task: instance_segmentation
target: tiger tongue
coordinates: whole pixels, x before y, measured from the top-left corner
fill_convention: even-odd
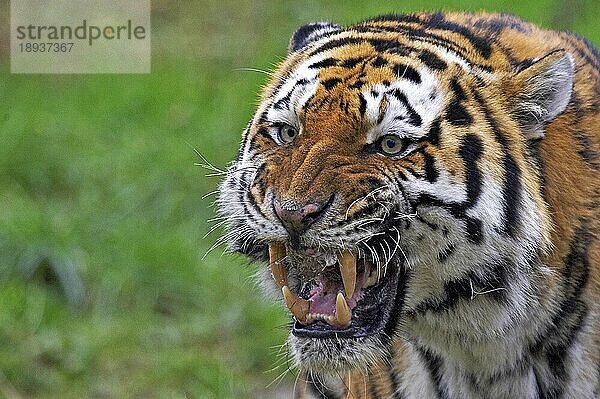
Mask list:
[[[352,312],[352,308],[356,307],[357,298],[346,298],[342,293],[339,283],[325,278],[319,275],[315,280],[315,284],[311,289],[309,294],[310,308],[310,313],[308,316],[309,323],[313,321],[321,320],[336,327],[347,328],[350,323]]]

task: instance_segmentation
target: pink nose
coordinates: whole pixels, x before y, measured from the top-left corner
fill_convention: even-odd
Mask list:
[[[306,230],[310,225],[314,223],[324,210],[325,206],[324,204],[311,203],[301,206],[293,204],[291,205],[283,204],[276,199],[274,201],[274,209],[277,216],[281,221],[284,227],[291,236],[298,236]]]

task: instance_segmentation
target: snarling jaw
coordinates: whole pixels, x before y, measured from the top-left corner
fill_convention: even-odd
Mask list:
[[[375,361],[395,328],[393,317],[399,311],[395,305],[399,299],[397,292],[401,269],[395,260],[382,267],[377,267],[376,261],[361,251],[333,250],[302,249],[297,251],[283,244],[271,244],[269,248],[271,273],[281,290],[284,301],[294,319],[291,341],[293,346],[298,349],[295,353],[300,367],[318,371],[325,371],[332,366],[337,370]],[[288,278],[288,263],[302,269],[294,278]],[[356,345],[372,348],[360,350]]]
[[[506,259],[523,259],[545,249],[548,228],[534,167],[524,159],[525,137],[518,136],[531,120],[519,121],[509,115],[531,115],[519,101],[498,105],[504,112],[491,113],[487,108],[485,85],[497,98],[519,99],[518,93],[497,94],[501,89],[526,90],[527,108],[539,89],[562,83],[559,78],[573,66],[568,55],[557,53],[522,70],[510,85],[496,84],[503,78],[489,76],[450,51],[400,36],[375,41],[369,31],[346,31],[332,24],[316,24],[299,31],[292,41],[292,53],[266,89],[258,111],[245,132],[240,153],[221,186],[219,204],[228,224],[226,238],[233,249],[265,263],[263,280],[288,309],[292,318],[290,342],[298,367],[321,372],[363,368],[389,355],[391,341],[401,333],[416,335],[429,328],[432,347],[437,333],[462,338],[487,333],[495,337],[507,326],[476,315],[499,314],[508,302],[527,296],[511,293],[508,276],[523,272]],[[567,104],[558,97],[535,105],[541,121]],[[531,138],[537,138],[538,127],[531,125]],[[526,304],[511,303],[522,314]],[[514,323],[518,316],[509,315],[503,319]],[[534,72],[546,79],[537,83]],[[476,297],[481,291],[495,294]]]

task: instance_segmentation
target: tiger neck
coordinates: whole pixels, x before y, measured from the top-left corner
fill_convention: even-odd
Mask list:
[[[437,358],[454,367],[481,378],[518,370],[528,363],[532,353],[529,347],[552,322],[552,315],[547,311],[551,306],[553,293],[557,288],[552,285],[551,271],[540,262],[522,258],[518,261],[500,257],[495,260],[474,266],[456,265],[453,270],[461,267],[470,270],[461,277],[446,279],[438,273],[449,266],[441,263],[415,263],[413,267],[420,270],[408,276],[410,289],[406,292],[405,305],[405,322],[402,328],[402,335],[408,339],[422,358]],[[526,376],[527,382],[533,377]]]

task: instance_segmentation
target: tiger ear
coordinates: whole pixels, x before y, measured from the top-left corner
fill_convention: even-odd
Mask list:
[[[513,99],[512,113],[521,126],[525,136],[529,139],[538,139],[544,137],[544,125],[553,119],[565,110],[571,98],[574,78],[574,63],[572,55],[563,50],[555,50],[540,59],[526,65],[512,77],[516,88]]]
[[[321,38],[340,31],[342,30],[342,26],[329,22],[315,22],[304,25],[297,29],[290,40],[289,49],[288,49],[290,53],[301,50],[309,44]]]

